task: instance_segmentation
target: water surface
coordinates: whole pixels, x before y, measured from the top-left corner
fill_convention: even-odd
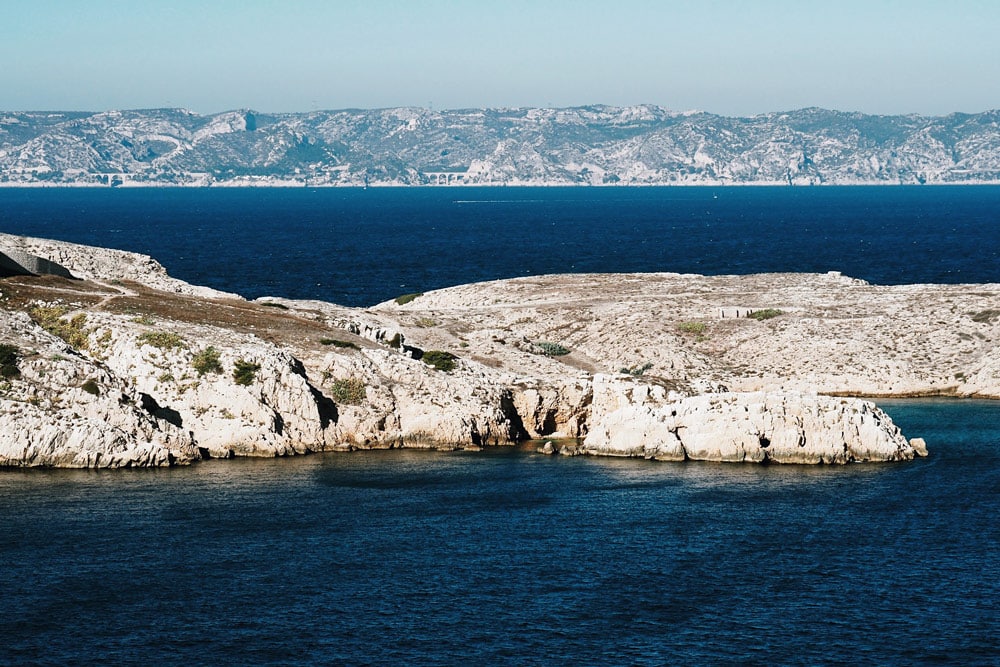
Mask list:
[[[266,188],[0,189],[0,231],[131,250],[155,256],[175,277],[252,297],[268,295],[327,300],[345,305],[366,306],[407,293],[493,279],[566,272],[668,272],[716,274],[838,271],[879,284],[1000,282],[1000,186],[862,187],[448,188],[296,189]]]
[[[213,461],[182,469],[108,472],[6,471],[0,477],[0,560],[4,565],[0,662],[58,664],[73,662],[411,664],[513,663],[518,664],[995,664],[1000,658],[995,632],[1000,622],[1000,533],[995,515],[1000,502],[1000,404],[974,401],[889,402],[888,409],[906,431],[927,437],[932,456],[911,463],[816,467],[650,462],[634,460],[546,457],[521,448],[459,454],[398,451],[319,455],[283,460]]]

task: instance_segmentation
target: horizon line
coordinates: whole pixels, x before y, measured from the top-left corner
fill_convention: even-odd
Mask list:
[[[944,118],[957,115],[973,116],[998,112],[1000,108],[993,108],[970,112],[957,110],[942,114],[926,114],[917,112],[897,113],[872,113],[863,111],[838,109],[818,106],[808,106],[791,109],[779,109],[747,115],[730,115],[699,109],[676,110],[659,104],[647,103],[624,105],[615,105],[599,103],[564,106],[490,106],[435,109],[431,106],[411,105],[364,107],[357,106],[293,111],[271,111],[256,109],[252,107],[237,107],[211,112],[200,112],[181,106],[110,108],[99,110],[77,109],[2,109],[0,114],[85,114],[94,115],[112,113],[167,111],[181,112],[202,117],[207,117],[233,113],[252,113],[256,115],[305,115],[323,113],[368,112],[403,110],[428,112],[432,114],[442,114],[475,111],[570,111],[593,108],[619,110],[639,108],[652,109],[674,116],[706,115],[734,119],[750,119],[766,116],[814,111],[863,116],[890,117]]]

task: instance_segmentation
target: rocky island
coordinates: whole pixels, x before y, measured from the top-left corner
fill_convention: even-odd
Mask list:
[[[408,295],[366,309],[270,297],[254,301],[176,280],[149,256],[0,233],[0,466],[121,467],[187,464],[208,457],[277,456],[322,451],[402,447],[470,449],[538,440],[543,452],[641,457],[650,459],[790,463],[838,463],[906,460],[927,454],[922,439],[906,440],[888,416],[865,397],[966,396],[1000,398],[1000,285],[925,285],[877,286],[836,274],[681,275],[677,274],[555,275],[482,283]]]

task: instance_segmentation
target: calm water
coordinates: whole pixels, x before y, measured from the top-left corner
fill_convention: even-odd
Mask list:
[[[881,284],[924,282],[1000,282],[1000,187],[990,186],[913,187],[765,188],[614,188],[238,189],[0,189],[0,230],[153,254],[176,277],[253,297],[265,295],[323,299],[346,305],[369,305],[406,293],[483,280],[548,273],[630,271],[660,271],[717,274],[774,271],[839,271]]]
[[[999,664],[1000,611],[1000,402],[921,401],[884,404],[906,433],[926,437],[932,456],[914,463],[810,468],[545,457],[520,448],[471,453],[373,452],[259,461],[209,462],[185,469],[111,472],[0,471],[0,664],[156,663],[177,664]],[[0,191],[0,230],[143,251],[157,257],[178,277],[251,296],[269,293],[366,305],[406,292],[483,279],[558,271],[693,271],[838,270],[876,282],[999,281],[998,188],[942,188],[551,190],[174,190]]]
[[[187,469],[118,472],[6,471],[0,478],[0,561],[4,573],[0,612],[0,662],[62,665],[79,661],[190,664],[306,663],[333,664],[997,664],[1000,590],[1000,403],[923,401],[888,406],[904,429],[928,437],[931,458],[906,464],[793,467],[545,457],[522,449],[467,453],[382,452],[320,455],[284,460],[210,462]]]

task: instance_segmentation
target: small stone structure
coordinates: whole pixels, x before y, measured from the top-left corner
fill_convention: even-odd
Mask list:
[[[719,310],[721,319],[742,318],[749,317],[756,309],[741,307],[723,307]]]
[[[75,277],[64,267],[47,259],[17,250],[0,247],[0,277],[19,275],[53,275],[71,279]]]

